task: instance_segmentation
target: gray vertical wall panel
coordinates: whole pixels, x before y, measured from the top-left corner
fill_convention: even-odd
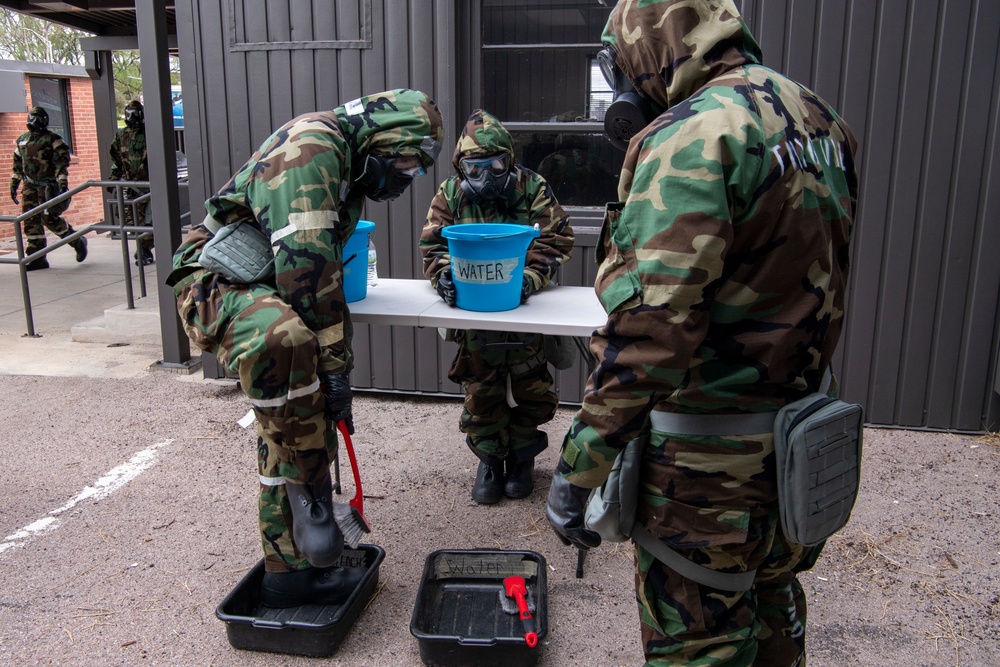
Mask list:
[[[982,409],[982,387],[987,384],[987,362],[994,347],[983,344],[991,340],[994,329],[992,325],[975,327],[975,283],[981,268],[974,261],[979,226],[986,224],[996,225],[996,221],[982,219],[982,191],[987,185],[982,178],[988,158],[986,140],[996,112],[995,95],[984,94],[995,81],[1000,19],[997,3],[980,1],[975,3],[970,21],[969,48],[963,96],[964,112],[961,127],[961,149],[955,201],[957,205],[951,222],[954,232],[955,284],[942,286],[948,293],[961,294],[959,317],[962,326],[955,329],[951,346],[954,350],[952,410],[939,424],[959,424],[959,428],[973,430],[984,429]]]
[[[887,198],[887,219],[882,281],[885,287],[879,314],[880,336],[904,341],[908,330],[906,326],[912,307],[927,312],[919,303],[914,303],[914,295],[908,288],[912,283],[914,273],[923,273],[928,269],[914,261],[913,250],[917,211],[914,191],[921,182],[922,154],[925,148],[926,124],[934,48],[934,16],[938,0],[916,0],[907,21],[899,25],[905,44],[897,68],[900,81],[897,138],[892,153],[892,172]],[[915,414],[900,415],[897,409],[899,397],[905,391],[922,398],[924,383],[917,385],[900,382],[901,367],[906,367],[907,346],[881,346],[875,349],[872,371],[879,383],[877,391],[873,391],[869,405],[870,420],[886,414],[880,420],[920,425],[924,420],[919,402]]]

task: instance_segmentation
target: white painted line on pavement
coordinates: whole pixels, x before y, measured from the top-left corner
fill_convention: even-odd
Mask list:
[[[48,515],[25,526],[4,538],[0,545],[0,555],[10,549],[26,544],[33,537],[54,530],[59,524],[58,516],[71,509],[84,500],[100,501],[119,489],[138,476],[156,462],[159,449],[172,443],[174,439],[168,439],[137,453],[127,462],[110,470],[92,485],[88,486],[62,506],[47,513]]]

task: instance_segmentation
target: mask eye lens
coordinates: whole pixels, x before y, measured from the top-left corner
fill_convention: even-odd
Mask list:
[[[477,178],[487,171],[495,175],[500,176],[504,175],[508,169],[508,155],[501,155],[501,156],[482,158],[468,158],[461,161],[462,168],[466,175],[471,178]]]
[[[598,63],[602,74],[609,86],[614,90],[615,84],[615,66],[616,52],[612,46],[608,46],[600,51],[597,55]]]
[[[419,163],[415,165],[407,167],[401,167],[394,165],[395,170],[402,176],[410,178],[415,178],[427,174],[426,169]]]

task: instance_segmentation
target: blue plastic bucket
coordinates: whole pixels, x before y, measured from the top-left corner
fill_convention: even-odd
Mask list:
[[[368,246],[369,235],[375,228],[375,223],[360,219],[354,231],[343,248],[344,274],[344,292],[346,302],[353,302],[365,299],[367,292]]]
[[[453,277],[457,292],[456,305],[465,310],[484,312],[494,312],[514,309],[520,304],[520,300],[526,252],[533,239],[539,236],[539,231],[530,226],[494,223],[473,223],[445,227],[441,233],[448,241]]]

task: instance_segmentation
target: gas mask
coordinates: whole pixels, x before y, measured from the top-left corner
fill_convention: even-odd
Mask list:
[[[144,111],[141,105],[127,106],[124,112],[125,123],[128,127],[135,128],[142,126],[144,122]]]
[[[421,165],[405,169],[399,169],[395,167],[396,158],[372,154],[368,154],[365,158],[361,173],[355,180],[355,185],[370,199],[377,202],[390,201],[399,197],[412,182],[415,177],[426,174],[426,170]]]
[[[627,150],[630,139],[656,118],[658,114],[654,110],[649,100],[636,90],[628,78],[616,63],[617,53],[613,46],[608,45],[598,53],[597,58],[603,76],[613,91],[613,102],[606,112],[604,121],[605,131],[613,145],[623,151]]]
[[[34,107],[28,116],[26,126],[32,132],[42,132],[46,130],[49,122],[48,114],[41,107]]]
[[[513,188],[515,180],[514,174],[509,167],[509,157],[506,153],[494,156],[462,158],[459,163],[465,178],[461,180],[460,186],[463,191],[474,203],[479,204],[501,198],[505,199]]]

